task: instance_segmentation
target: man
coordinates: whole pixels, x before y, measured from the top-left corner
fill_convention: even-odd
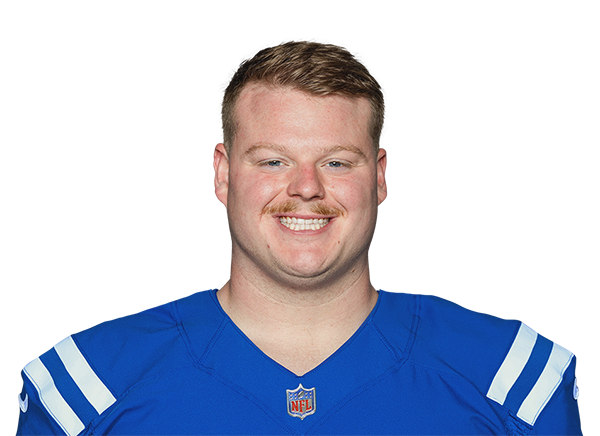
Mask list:
[[[474,313],[438,298],[375,291],[370,281],[368,251],[376,223],[377,207],[386,198],[386,151],[378,147],[384,108],[382,91],[363,65],[342,48],[314,43],[294,42],[263,50],[240,66],[226,90],[223,105],[224,142],[215,148],[214,159],[216,197],[227,207],[232,240],[231,279],[219,290],[203,292],[133,316],[109,322],[67,338],[25,367],[18,434],[457,434],[581,434],[576,398],[575,359],[570,352],[546,339],[523,324]]]

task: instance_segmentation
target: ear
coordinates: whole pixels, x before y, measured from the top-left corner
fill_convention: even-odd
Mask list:
[[[386,168],[387,164],[387,155],[385,149],[379,149],[377,159],[377,181],[378,201],[378,205],[384,201],[387,196],[387,187],[385,177]]]
[[[227,207],[228,188],[229,180],[229,162],[226,148],[221,142],[215,146],[213,167],[215,172],[215,177],[214,181],[215,185],[215,192],[218,199]]]

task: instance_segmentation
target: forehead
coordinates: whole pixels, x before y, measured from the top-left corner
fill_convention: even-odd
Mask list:
[[[371,116],[371,106],[366,98],[352,98],[340,95],[316,96],[288,87],[270,87],[260,84],[250,84],[242,90],[236,106],[237,133],[235,142],[242,145],[252,146],[254,142],[263,142],[287,144],[297,142],[315,141],[328,146],[349,144],[357,146],[363,145],[372,146],[372,140],[369,133],[369,127]]]

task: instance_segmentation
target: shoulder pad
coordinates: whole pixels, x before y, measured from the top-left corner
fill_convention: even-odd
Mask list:
[[[563,375],[571,363],[574,355],[559,345],[552,342],[537,333],[522,322],[507,354],[495,375],[487,393],[487,397],[505,407],[527,423],[533,426],[539,415],[563,380]]]

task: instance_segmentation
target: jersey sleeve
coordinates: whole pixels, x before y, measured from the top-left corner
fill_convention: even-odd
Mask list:
[[[527,434],[540,435],[581,435],[580,421],[577,403],[577,389],[575,377],[575,356],[563,347],[539,335],[525,324],[521,324],[512,344],[489,386],[487,397],[509,411],[506,424],[509,429],[513,427],[528,429]]]
[[[35,388],[24,373],[22,373],[23,381],[23,389],[18,398],[20,408],[20,412],[17,433],[18,436],[23,435],[62,435],[66,433],[58,426],[56,421],[48,414],[39,397]]]
[[[577,402],[578,392],[577,382],[575,376],[575,356],[564,375],[563,379],[540,415],[534,429],[534,435],[541,435],[558,434],[563,435],[581,435],[582,433]]]
[[[116,400],[113,394],[92,368],[81,352],[71,335],[43,355],[25,366],[22,373],[24,388],[19,397],[21,412],[17,435],[64,435],[73,436],[83,434],[88,424],[112,405]]]

